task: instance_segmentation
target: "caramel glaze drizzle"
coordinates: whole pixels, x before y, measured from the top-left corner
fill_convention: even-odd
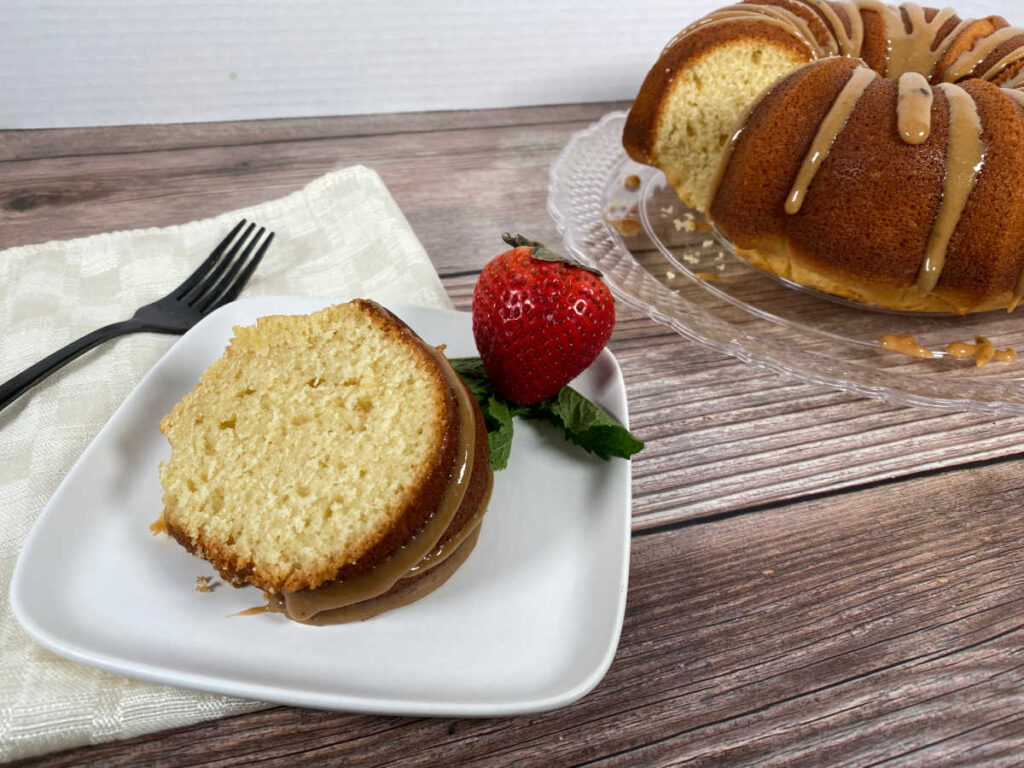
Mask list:
[[[1000,46],[1014,38],[1024,34],[1024,30],[1011,27],[1007,27],[994,32],[978,41],[973,48],[965,52],[951,65],[943,72],[943,81],[954,83],[966,77],[972,72]],[[1018,48],[1011,54],[1021,55],[1023,48]],[[997,63],[997,74],[1003,70]]]
[[[1024,45],[1015,49],[1006,55],[982,75],[980,79],[992,82],[996,80],[1005,71],[1017,63],[1024,61]],[[1007,86],[1004,82],[1003,87],[1013,87]],[[1007,80],[1012,81],[1014,77]],[[1018,30],[1019,33],[1024,33]]]
[[[985,158],[977,106],[967,92],[953,84],[974,72],[1003,45],[1024,33],[1024,29],[1005,27],[981,38],[940,74],[934,70],[972,20],[962,19],[951,31],[940,37],[940,32],[956,15],[951,8],[942,9],[927,22],[924,9],[915,2],[896,7],[877,0],[798,0],[814,12],[827,28],[829,39],[823,43],[814,36],[807,20],[794,12],[779,7],[742,3],[715,11],[686,28],[672,42],[702,26],[744,19],[778,24],[810,49],[816,59],[837,55],[859,58],[865,41],[864,12],[875,12],[881,19],[887,36],[887,56],[882,75],[899,78],[898,125],[901,138],[909,145],[923,144],[930,136],[934,91],[928,84],[936,78],[950,105],[950,134],[942,198],[918,276],[915,290],[926,296],[938,284],[948,247]],[[798,213],[820,164],[845,125],[858,98],[857,89],[869,76],[857,69],[821,125],[784,207],[789,215]],[[744,110],[722,152],[709,191],[706,208],[710,210],[746,124],[755,107],[772,91],[768,89]],[[1006,54],[980,76],[990,83],[1024,59],[1024,44]],[[1024,75],[1024,67],[1000,84],[1004,93],[1024,108]],[[1024,271],[1022,267],[1011,309],[1024,299]]]
[[[805,0],[805,4],[811,6],[826,22],[829,29],[835,38],[838,48],[838,54],[844,56],[859,57],[863,46],[864,36],[864,25],[860,10],[854,0],[837,0],[831,3],[824,0]],[[849,33],[833,6],[842,7],[850,26]]]
[[[775,6],[741,3],[724,7],[711,13],[688,26],[672,39],[666,47],[670,48],[681,38],[700,28],[736,20],[752,20],[777,26],[795,37],[809,49],[817,59],[838,54],[838,49],[834,37],[830,36],[825,46],[813,34],[807,21],[797,14],[787,9]]]
[[[866,89],[879,76],[874,71],[864,67],[859,67],[852,72],[848,81],[838,95],[830,110],[821,123],[804,160],[785,204],[786,212],[793,215],[800,211],[812,181],[821,165],[828,156],[837,137],[846,126],[858,101]]]
[[[709,186],[708,195],[706,203],[706,210],[710,211],[711,206],[724,179],[724,176],[735,149],[745,129],[748,120],[754,109],[772,93],[773,88],[769,87],[749,104],[744,109],[738,118],[733,132],[725,144],[720,155],[716,171]],[[790,77],[797,72],[812,65],[812,62],[802,66],[790,73]]]
[[[937,75],[935,68],[958,38],[974,21],[963,19],[948,33],[940,38],[939,32],[956,14],[950,7],[939,11],[927,22],[924,9],[916,3],[906,3],[898,7],[875,0],[796,0],[815,14],[828,31],[824,43],[815,36],[807,19],[795,12],[779,6],[739,3],[719,9],[689,25],[671,40],[665,48],[669,48],[681,38],[701,27],[740,20],[754,20],[779,26],[800,41],[818,58],[838,55],[859,58],[862,52],[865,37],[864,12],[877,13],[886,29],[887,55],[883,77],[896,77],[907,72],[917,72],[931,79]],[[942,81],[955,82],[970,74],[1001,46],[1017,36],[1024,35],[1024,29],[1006,27],[978,40],[972,48],[959,56],[942,74]],[[1024,58],[1024,44],[1006,55],[981,78],[992,81],[1008,67]],[[848,23],[843,22],[836,8],[842,9]]]
[[[895,77],[905,72],[912,71],[931,74],[939,62],[959,35],[971,22],[965,19],[936,45],[936,39],[940,30],[956,14],[950,7],[939,11],[930,22],[926,21],[924,10],[917,3],[906,3],[899,7],[890,6],[878,0],[857,0],[861,11],[872,11],[880,15],[886,29],[888,54],[884,76]],[[904,13],[908,22],[904,22]]]
[[[898,82],[899,90],[897,112],[898,129],[904,142],[913,145],[918,145],[926,142],[931,133],[931,112],[934,98],[932,90],[924,76],[918,73],[909,72],[901,75]]]
[[[976,103],[968,93],[956,85],[943,83],[936,87],[945,94],[950,110],[950,123],[945,175],[940,206],[925,251],[925,257],[918,275],[916,287],[921,296],[928,295],[935,288],[944,265],[949,243],[961,217],[984,161],[984,146],[981,138],[982,128]]]
[[[1024,67],[1017,74],[1002,84],[1002,89],[1012,91],[1024,85]]]

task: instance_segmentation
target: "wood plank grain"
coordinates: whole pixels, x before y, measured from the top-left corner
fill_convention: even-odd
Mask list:
[[[512,718],[469,720],[389,718],[278,709],[25,762],[42,766],[91,765],[313,765],[335,760],[350,765],[488,765],[531,764],[844,766],[888,764],[932,766],[1012,766],[1024,755],[1024,522],[1016,500],[1024,485],[1018,463],[1008,463],[883,485],[867,490],[634,536],[627,617],[618,654],[605,680],[578,704],[550,713]]]
[[[625,101],[542,107],[363,115],[206,123],[174,124],[0,131],[0,162],[59,157],[149,152],[153,151],[304,140],[518,125],[540,122],[594,121],[609,111],[627,108]]]
[[[512,127],[481,128],[241,145],[96,156],[41,159],[5,164],[0,181],[0,247],[129,228],[169,225],[212,215],[290,193],[322,174],[352,164],[366,164],[379,172],[440,270],[480,268],[499,245],[502,230],[524,230],[553,240],[555,229],[544,212],[548,167],[570,134],[587,122],[537,123]]]

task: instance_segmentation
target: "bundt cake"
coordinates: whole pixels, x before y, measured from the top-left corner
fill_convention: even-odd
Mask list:
[[[660,168],[684,202],[704,212],[740,255],[761,268],[811,288],[890,309],[963,313],[1016,307],[1024,295],[1024,32],[997,16],[963,21],[951,10],[924,9],[911,3],[896,7],[869,0],[754,0],[718,10],[686,28],[669,43],[647,76],[627,119],[622,143],[633,160]]]
[[[238,328],[223,356],[208,368],[197,384],[159,424],[173,452],[159,470],[164,493],[163,528],[191,552],[206,559],[231,584],[257,586],[267,593],[268,607],[301,622],[330,623],[365,617],[421,597],[443,582],[472,549],[490,493],[492,478],[485,421],[475,400],[441,352],[428,345],[395,316],[375,303],[358,300],[304,316],[263,316],[254,326]]]

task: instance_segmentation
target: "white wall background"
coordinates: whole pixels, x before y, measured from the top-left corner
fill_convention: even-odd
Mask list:
[[[0,0],[0,129],[227,120],[570,103],[632,98],[662,45],[689,21],[732,0],[326,0]],[[952,0],[964,16],[1001,13],[1024,24],[1021,0]]]

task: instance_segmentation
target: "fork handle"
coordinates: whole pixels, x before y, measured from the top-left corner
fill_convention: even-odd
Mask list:
[[[0,385],[0,411],[16,399],[45,378],[94,347],[107,340],[123,335],[149,329],[146,324],[133,318],[128,320],[107,325],[89,333],[52,354]]]

